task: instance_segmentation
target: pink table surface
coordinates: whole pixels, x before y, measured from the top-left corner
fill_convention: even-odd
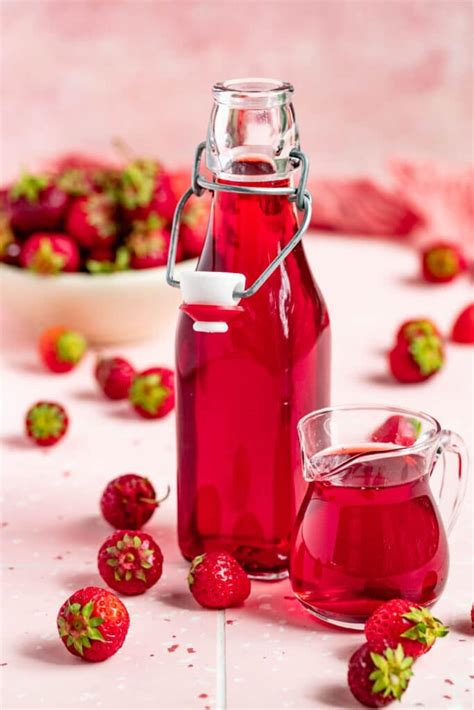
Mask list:
[[[226,708],[342,708],[357,707],[345,685],[346,661],[363,637],[321,625],[299,608],[287,583],[254,583],[251,597],[244,607],[221,612],[202,611],[188,593],[185,581],[187,566],[180,557],[175,538],[175,489],[174,418],[152,423],[136,418],[123,403],[108,403],[97,395],[91,375],[92,356],[74,373],[60,377],[47,374],[38,366],[31,337],[3,312],[2,555],[3,648],[1,652],[3,708]],[[334,338],[333,403],[368,401],[420,408],[438,417],[445,427],[455,429],[468,440],[472,440],[472,349],[450,345],[446,368],[428,384],[409,387],[396,385],[387,377],[383,353],[397,324],[407,317],[427,314],[447,329],[457,311],[469,298],[468,284],[463,280],[445,287],[429,287],[416,283],[416,255],[402,246],[371,241],[321,236],[307,239],[308,254],[331,311]],[[123,650],[104,665],[84,664],[66,653],[57,637],[54,618],[61,603],[77,587],[101,583],[95,567],[96,550],[110,530],[98,514],[98,500],[105,483],[115,475],[133,470],[150,476],[160,492],[170,483],[173,497],[155,514],[148,529],[164,548],[165,569],[162,581],[145,596],[126,600],[133,621]],[[452,627],[450,635],[416,664],[416,675],[402,701],[403,707],[472,708],[473,653],[469,614],[472,597],[472,486],[451,540],[452,563],[449,584],[435,611]],[[61,400],[69,408],[73,423],[68,437],[54,449],[42,452],[25,442],[22,432],[24,412],[33,400],[44,397]],[[141,366],[173,363],[173,329],[167,325],[157,341],[119,349]]]

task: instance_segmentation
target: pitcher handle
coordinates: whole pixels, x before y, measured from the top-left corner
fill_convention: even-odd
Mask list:
[[[454,432],[449,430],[443,430],[441,433],[441,439],[440,444],[443,454],[444,460],[444,453],[451,453],[455,455],[457,460],[457,490],[446,527],[448,536],[453,528],[459,514],[460,507],[465,495],[467,482],[468,470],[468,454],[466,446],[461,436]],[[442,484],[439,495],[441,503],[445,497],[445,492],[446,462],[443,461],[444,467]]]

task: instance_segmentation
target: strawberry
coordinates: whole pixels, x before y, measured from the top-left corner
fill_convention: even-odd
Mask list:
[[[421,424],[419,420],[414,418],[410,418],[398,415],[394,415],[387,418],[385,422],[374,431],[371,438],[373,442],[384,442],[406,447],[414,444],[418,438],[421,428]]]
[[[55,274],[63,272],[74,272],[78,270],[80,266],[80,257],[78,248],[74,241],[68,236],[64,234],[42,233],[35,233],[27,238],[22,246],[19,259],[21,266],[37,273],[42,274]]]
[[[25,173],[11,188],[9,192],[9,206],[11,222],[13,229],[23,234],[44,231],[56,230],[60,228],[69,200],[68,195],[59,187],[53,183],[50,177],[46,175],[34,175]]]
[[[25,425],[27,436],[40,446],[50,446],[56,444],[65,434],[68,428],[69,419],[65,410],[59,403],[43,401],[39,401],[28,409],[25,420]]]
[[[21,250],[20,246],[16,239],[11,226],[9,217],[6,211],[0,207],[0,262],[12,264],[16,264]]]
[[[465,344],[474,344],[474,303],[471,303],[459,314],[452,328],[451,337],[453,342]]]
[[[168,255],[170,240],[170,235],[169,231],[163,228],[163,221],[155,213],[151,213],[144,221],[134,221],[131,233],[127,236],[126,245],[130,253],[130,266],[134,269],[144,269],[157,267],[166,264]]]
[[[207,232],[211,197],[210,192],[206,191],[199,197],[193,195],[186,204],[182,213],[180,233],[180,243],[185,258],[191,258],[198,257],[201,253]],[[181,197],[191,184],[191,173],[187,170],[173,172],[170,176],[171,182],[175,194],[176,204]]]
[[[112,246],[106,246],[98,245],[90,250],[88,258],[85,265],[87,270],[92,274],[111,273],[127,270],[130,264],[130,254],[128,248],[122,245],[118,247],[116,252]]]
[[[392,374],[398,381],[406,383],[415,383],[423,381],[437,373],[442,367],[445,359],[442,339],[438,329],[430,320],[416,320],[406,321],[399,329],[396,336],[396,344],[389,353],[389,363]]]
[[[126,219],[131,223],[137,220],[145,221],[151,213],[155,213],[169,222],[173,217],[176,201],[169,176],[158,162],[151,160],[136,160],[129,163],[121,174],[119,194],[119,199],[124,210]]]
[[[135,410],[140,416],[150,419],[154,419],[163,417],[173,409],[175,400],[174,385],[174,375],[173,371],[165,368],[157,367],[152,367],[134,376],[129,393],[129,399]]]
[[[409,601],[401,599],[393,599],[379,606],[365,624],[365,634],[371,650],[381,654],[386,648],[395,649],[400,643],[405,654],[416,658],[430,650],[436,639],[447,635],[448,629],[438,619],[434,618],[429,610]]]
[[[112,593],[102,588],[90,586],[78,590],[64,602],[58,613],[57,626],[60,637],[69,652],[89,662],[102,662],[114,655],[124,643],[130,624],[128,611],[122,602]]]
[[[100,503],[102,515],[109,524],[118,529],[139,529],[151,518],[156,508],[169,496],[169,488],[163,499],[157,499],[155,489],[148,479],[137,474],[125,474],[110,481],[103,492]]]
[[[68,212],[66,223],[66,230],[77,242],[81,247],[89,249],[98,245],[111,245],[116,241],[118,229],[116,219],[116,203],[108,193],[95,192],[89,195],[74,198]]]
[[[214,609],[222,609],[242,604],[249,596],[251,589],[250,581],[245,571],[233,556],[227,552],[208,552],[193,558],[188,577],[189,588],[195,599],[202,607]]]
[[[427,246],[423,251],[421,255],[422,265],[422,275],[425,280],[432,283],[443,283],[450,282],[462,273],[466,268],[467,264],[464,256],[459,246],[450,242],[442,241],[438,241]]]
[[[410,679],[413,674],[412,670],[413,658],[404,654],[402,646],[398,645],[395,651],[390,648],[385,650],[382,655],[375,653],[370,649],[368,644],[364,644],[351,656],[348,667],[348,685],[354,697],[362,704],[368,707],[383,707],[396,700],[400,700],[408,686]]]
[[[112,400],[119,400],[127,398],[135,371],[133,367],[126,359],[119,357],[112,357],[110,358],[102,358],[97,361],[95,372],[95,378],[105,396]]]
[[[50,328],[43,332],[40,338],[38,346],[40,357],[47,369],[56,373],[65,373],[70,371],[75,368],[86,352],[87,346],[85,338],[79,333],[68,330],[61,326]]]
[[[104,541],[98,553],[98,570],[104,581],[113,589],[121,594],[132,595],[142,594],[158,582],[162,574],[163,556],[160,548],[152,536],[145,532],[128,530],[117,530]]]
[[[396,334],[395,339],[397,344],[404,343],[411,343],[415,337],[428,336],[434,335],[442,339],[442,334],[434,322],[427,318],[420,318],[408,320],[401,324]]]

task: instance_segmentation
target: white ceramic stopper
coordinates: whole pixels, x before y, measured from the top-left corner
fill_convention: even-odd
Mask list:
[[[184,304],[211,305],[223,307],[231,307],[237,305],[240,299],[234,297],[235,290],[245,290],[245,276],[239,273],[227,272],[217,272],[195,271],[193,272],[186,272],[181,275],[181,288]],[[192,328],[198,332],[220,333],[228,331],[228,324],[224,321],[195,321]]]

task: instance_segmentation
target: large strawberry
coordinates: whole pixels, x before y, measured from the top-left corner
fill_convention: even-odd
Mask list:
[[[116,203],[110,195],[104,192],[94,192],[88,195],[74,198],[67,216],[66,227],[67,232],[84,248],[89,249],[98,245],[104,246],[113,244],[117,238],[118,228],[117,224]]]
[[[158,267],[166,264],[168,255],[170,240],[170,234],[168,230],[163,228],[163,221],[155,213],[151,213],[145,220],[138,220],[133,223],[132,231],[127,238],[126,243],[127,248],[130,254],[130,266],[134,269],[142,269]]]
[[[111,534],[103,543],[98,554],[98,566],[99,572],[108,586],[122,594],[131,595],[141,595],[158,582],[162,574],[163,556],[159,546],[150,534],[135,530],[118,530]]]
[[[74,272],[78,270],[80,266],[80,256],[78,248],[73,239],[67,235],[63,234],[47,233],[35,233],[27,238],[21,248],[19,259],[20,265],[25,268],[40,274],[57,274],[63,272]]]
[[[9,207],[11,223],[14,230],[23,234],[28,234],[33,232],[55,230],[60,229],[69,200],[68,195],[46,175],[34,175],[25,173],[11,188],[9,192]]]
[[[106,660],[117,652],[123,644],[129,628],[129,614],[123,603],[112,593],[104,589],[90,586],[79,590],[66,600],[59,611],[57,619],[57,626],[60,637],[68,651],[74,655],[91,662],[100,662]]]
[[[365,624],[365,634],[371,650],[381,654],[387,648],[395,649],[400,643],[405,654],[416,658],[430,650],[437,638],[446,636],[448,632],[447,627],[443,625],[441,621],[433,616],[429,610],[409,601],[401,599],[393,599],[379,606]]]
[[[173,217],[176,201],[169,176],[160,164],[153,160],[136,160],[129,163],[121,174],[119,194],[119,198],[125,213],[126,219],[131,223],[137,220],[146,220],[150,214],[155,213],[169,222]]]

